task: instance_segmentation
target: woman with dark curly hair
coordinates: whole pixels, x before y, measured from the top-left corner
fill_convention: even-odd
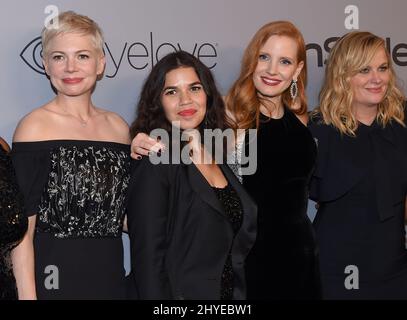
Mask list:
[[[199,136],[208,130],[227,127],[225,107],[209,69],[195,57],[185,52],[176,52],[166,56],[154,66],[144,85],[137,109],[139,114],[130,129],[133,137],[139,132],[161,131],[161,138],[171,136],[170,150],[160,155],[169,162],[152,161],[153,157],[145,157],[140,161],[135,161],[129,188],[128,224],[131,247],[132,272],[129,278],[141,299],[245,299],[244,261],[255,240],[256,232],[256,207],[228,166],[219,162],[211,155],[211,151]]]
[[[305,91],[306,81],[306,48],[302,33],[289,21],[273,21],[261,27],[252,38],[243,55],[240,74],[226,97],[226,105],[230,115],[235,120],[234,127],[245,134],[238,135],[235,154],[236,164],[232,165],[246,189],[256,202],[258,207],[258,225],[256,242],[246,260],[247,299],[321,299],[318,257],[318,251],[311,222],[307,215],[308,184],[316,156],[316,146],[311,134],[305,125],[307,121],[307,103]],[[156,140],[140,133],[132,142],[133,155],[144,155],[147,151],[157,151]],[[255,140],[249,136],[252,131],[257,132]],[[255,162],[256,172],[248,170]],[[245,164],[243,160],[249,154],[249,163]],[[256,160],[252,161],[252,153],[257,155]]]

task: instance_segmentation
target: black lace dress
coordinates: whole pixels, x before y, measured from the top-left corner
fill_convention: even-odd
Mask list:
[[[125,297],[125,272],[123,264],[122,224],[125,210],[124,206],[130,171],[129,146],[111,142],[70,140],[56,140],[50,141],[13,143],[12,157],[18,179],[26,201],[26,212],[28,216],[37,215],[34,243],[36,287],[38,299],[120,299]]]
[[[16,183],[14,171],[12,167],[10,158],[6,153],[4,149],[0,146],[0,300],[7,299],[5,300],[17,299],[17,294],[15,280],[13,275],[10,254],[11,250],[17,245],[24,235],[27,229],[27,219],[23,213],[22,198]]]

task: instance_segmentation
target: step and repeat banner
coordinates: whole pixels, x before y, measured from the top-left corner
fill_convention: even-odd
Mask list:
[[[307,44],[309,79],[307,90],[311,109],[317,105],[318,91],[323,80],[324,62],[330,49],[337,38],[352,29],[368,30],[385,38],[401,81],[407,80],[407,38],[405,34],[404,18],[407,11],[407,1],[403,0],[346,0],[208,0],[204,1],[192,0],[85,0],[32,0],[2,1],[0,13],[0,66],[1,70],[0,83],[1,110],[0,133],[9,143],[18,120],[32,109],[40,106],[52,98],[54,94],[44,73],[41,58],[40,33],[44,24],[59,11],[72,10],[89,16],[99,23],[104,32],[107,63],[104,77],[98,84],[94,96],[95,105],[119,112],[129,123],[133,120],[137,99],[144,79],[158,59],[172,50],[185,50],[197,56],[212,69],[222,93],[226,92],[239,72],[241,56],[245,47],[258,28],[270,21],[283,19],[293,21],[303,33]]]
[[[53,98],[54,94],[45,75],[41,59],[41,47],[40,34],[44,24],[59,12],[72,10],[89,16],[99,24],[104,32],[107,63],[103,79],[98,82],[94,97],[95,105],[118,112],[129,124],[135,116],[135,107],[143,81],[155,63],[167,53],[176,50],[185,50],[200,58],[213,72],[222,93],[225,94],[238,74],[243,50],[253,35],[263,24],[275,20],[290,20],[302,31],[307,45],[308,79],[307,92],[311,109],[318,104],[318,95],[323,78],[325,60],[334,42],[345,33],[355,29],[370,31],[386,39],[387,48],[391,54],[401,85],[406,93],[404,83],[407,79],[407,38],[405,30],[405,15],[407,11],[407,0],[253,0],[172,0],[68,0],[15,0],[0,2],[0,39],[1,43],[0,58],[0,88],[1,106],[0,135],[10,143],[14,129],[21,117]],[[314,213],[312,204],[308,213],[312,217]]]

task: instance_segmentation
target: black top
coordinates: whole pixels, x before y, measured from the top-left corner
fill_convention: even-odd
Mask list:
[[[34,244],[36,270],[37,294],[40,299],[69,298],[124,298],[124,280],[123,251],[121,238],[125,199],[130,176],[129,146],[112,142],[73,140],[54,140],[52,141],[28,142],[13,143],[12,156],[18,179],[26,201],[26,216],[37,215]],[[49,266],[56,266],[59,277],[58,289],[49,285],[47,278],[50,272]]]
[[[235,237],[242,224],[243,217],[242,206],[239,198],[234,189],[229,184],[224,188],[219,188],[213,187],[215,193],[222,204],[226,214],[229,220],[232,225]],[[221,300],[229,300],[233,299],[233,295],[234,277],[232,259],[231,253],[229,252],[224,268],[221,279]]]
[[[23,205],[22,196],[17,186],[14,171],[9,157],[0,145],[0,300],[5,299],[16,299],[17,295],[15,281],[12,270],[10,251],[17,245],[24,235],[27,229],[27,219],[23,212]]]
[[[243,215],[241,226],[236,233],[227,213],[228,208],[223,206],[212,188],[194,164],[151,164],[150,158],[146,157],[139,161],[133,161],[134,168],[129,189],[128,220],[131,254],[131,265],[132,269],[129,281],[133,289],[133,296],[142,299],[206,299],[217,300],[221,298],[222,275],[228,255],[231,254],[233,273],[233,299],[244,299],[246,295],[244,268],[244,261],[255,240],[256,234],[256,206],[227,165],[219,165],[228,183],[235,191],[241,203]],[[229,212],[235,215],[235,208]]]
[[[283,117],[279,119],[274,119],[261,115],[261,121],[257,136],[257,171],[254,175],[243,176],[243,184],[256,201],[258,205],[258,234],[256,242],[247,260],[248,298],[259,299],[313,299],[319,297],[319,279],[316,248],[312,226],[307,214],[308,192],[308,184],[316,156],[316,146],[310,132],[290,110],[285,108]]]
[[[375,121],[369,126],[360,123],[355,136],[342,135],[334,127],[323,124],[319,117],[315,117],[310,123],[310,129],[318,142],[318,159],[311,186],[311,198],[320,204],[314,223],[320,250],[321,271],[325,298],[372,298],[376,299],[407,298],[407,252],[405,247],[404,211],[407,192],[407,129],[394,121],[383,128]],[[359,290],[347,290],[344,285],[345,278],[349,275],[344,270],[349,265],[357,266],[359,273]]]

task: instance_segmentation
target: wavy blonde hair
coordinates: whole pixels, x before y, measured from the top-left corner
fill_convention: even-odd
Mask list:
[[[226,102],[227,108],[232,114],[234,118],[236,128],[246,129],[255,127],[258,128],[259,124],[260,108],[261,100],[258,95],[253,80],[253,74],[257,66],[259,54],[261,49],[270,37],[274,35],[281,36],[286,36],[294,40],[297,44],[298,51],[297,54],[297,63],[303,62],[304,65],[297,79],[298,90],[299,108],[292,109],[296,114],[301,115],[307,113],[307,105],[305,92],[307,68],[306,65],[306,49],[303,37],[299,30],[290,22],[286,21],[276,21],[267,24],[260,28],[253,37],[245,51],[242,59],[240,75],[233,85],[226,97]],[[284,105],[291,108],[291,96],[288,88],[282,95],[282,101]]]
[[[405,98],[402,92],[397,86],[395,72],[388,52],[385,48],[385,41],[381,38],[369,32],[353,31],[345,35],[337,41],[332,49],[326,66],[324,83],[320,95],[320,106],[314,110],[313,114],[321,114],[324,123],[336,127],[342,134],[346,134],[350,136],[355,136],[355,132],[358,126],[358,122],[352,110],[353,94],[350,81],[352,77],[369,64],[379,50],[384,49],[388,62],[390,77],[387,90],[384,99],[378,105],[378,110],[376,118],[379,124],[384,127],[393,119],[404,126],[404,102]]]

